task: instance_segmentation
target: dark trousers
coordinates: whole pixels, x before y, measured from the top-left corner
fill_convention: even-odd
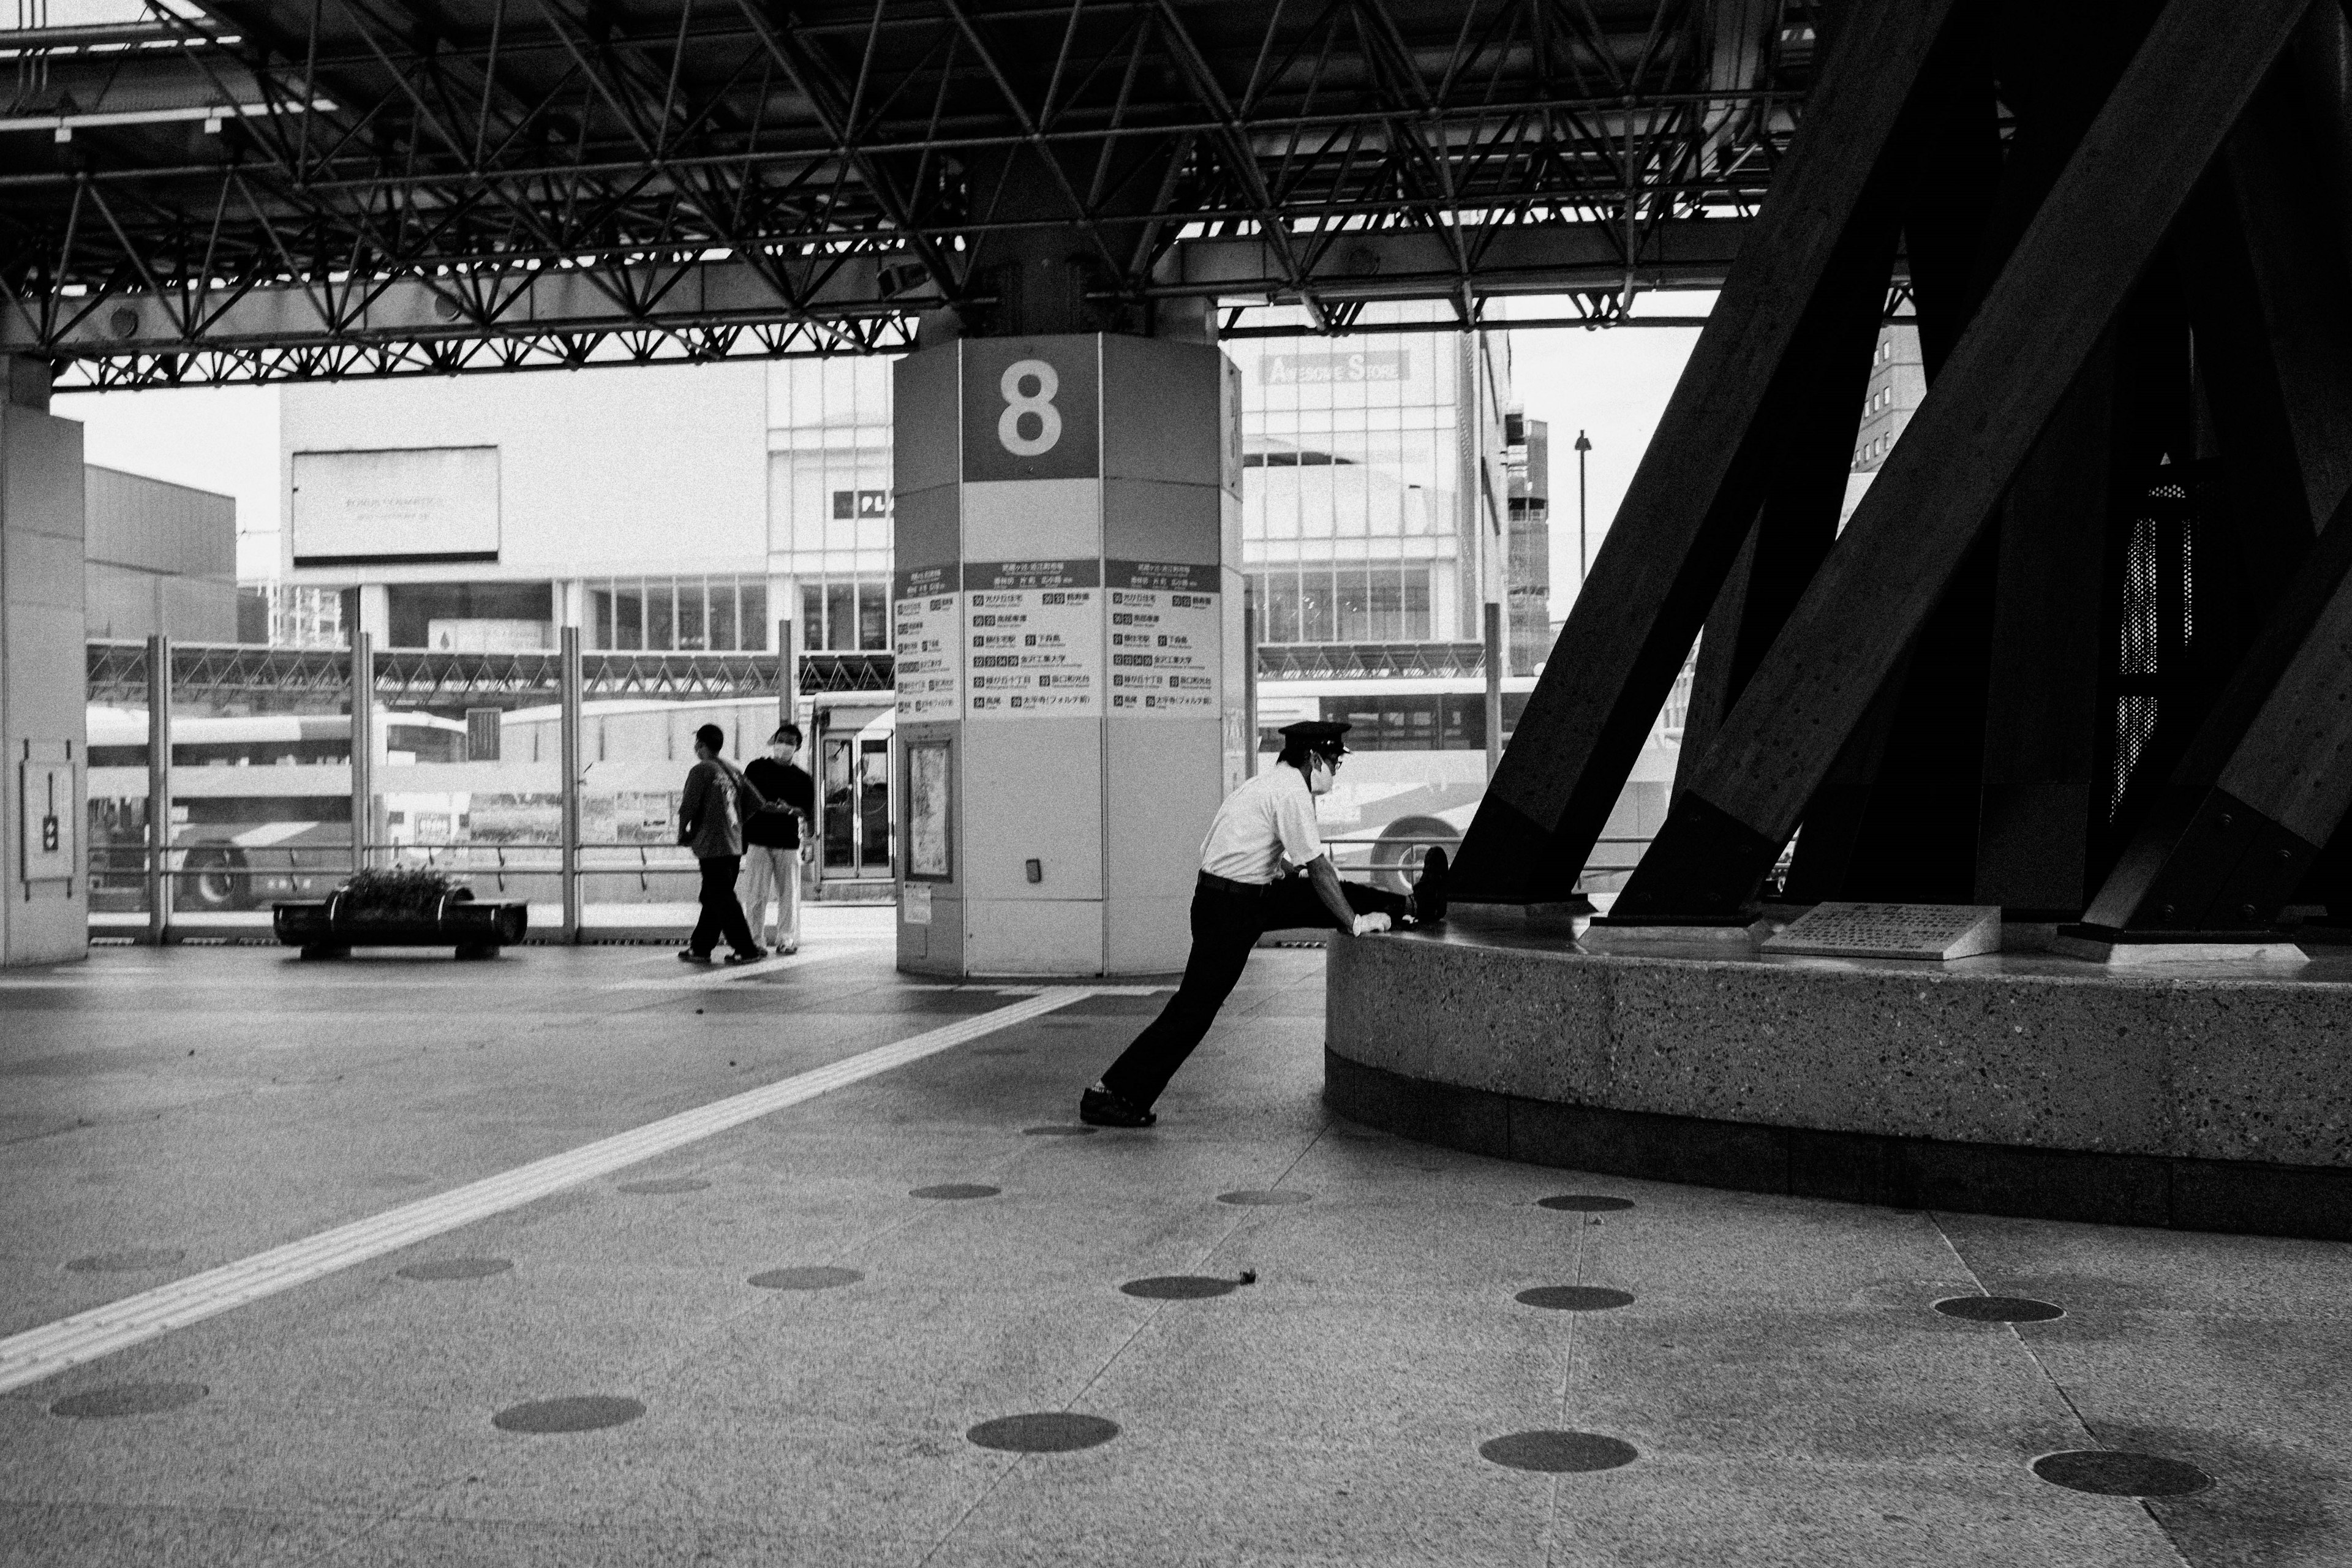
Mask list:
[[[1190,912],[1192,944],[1181,984],[1160,1015],[1132,1043],[1103,1076],[1105,1086],[1134,1105],[1149,1108],[1204,1036],[1242,973],[1257,939],[1266,931],[1294,929],[1338,929],[1339,925],[1305,875],[1282,879],[1261,890],[1241,891],[1241,885],[1204,877],[1197,884]],[[1342,883],[1349,905],[1358,913],[1385,913],[1395,919],[1410,911],[1411,899],[1357,883]]]
[[[699,918],[688,944],[692,952],[708,955],[722,939],[737,952],[751,952],[757,945],[735,890],[741,863],[740,856],[715,856],[700,858]]]

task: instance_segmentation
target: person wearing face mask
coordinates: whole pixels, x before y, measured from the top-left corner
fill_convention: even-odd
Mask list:
[[[1303,721],[1280,731],[1286,743],[1273,769],[1234,789],[1217,811],[1202,848],[1202,868],[1191,907],[1192,947],[1180,988],[1160,1014],[1080,1099],[1080,1119],[1096,1126],[1147,1127],[1158,1120],[1150,1106],[1207,1031],[1239,978],[1259,937],[1269,931],[1321,927],[1360,936],[1391,929],[1392,922],[1428,924],[1444,918],[1447,858],[1433,848],[1411,895],[1396,894],[1339,879],[1317,831],[1315,800],[1328,792],[1346,749],[1347,723]]]
[[[782,954],[797,952],[801,940],[801,863],[814,812],[814,787],[811,775],[793,762],[803,740],[798,725],[787,721],[772,735],[767,755],[750,762],[743,773],[771,807],[748,816],[744,822],[746,894],[743,901],[751,928],[764,940],[771,896],[775,900],[775,947]]]

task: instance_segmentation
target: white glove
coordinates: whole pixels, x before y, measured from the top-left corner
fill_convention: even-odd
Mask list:
[[[1391,929],[1391,917],[1382,913],[1358,914],[1354,919],[1351,931],[1352,935],[1360,936],[1387,931]]]

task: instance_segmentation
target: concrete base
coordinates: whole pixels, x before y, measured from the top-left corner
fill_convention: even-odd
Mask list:
[[[2352,957],[2272,967],[2242,962],[2127,974],[2053,955],[1993,956],[1946,964],[1732,955],[1704,942],[1598,954],[1517,921],[1468,913],[1441,932],[1334,942],[1330,950],[1327,1100],[1341,1115],[1428,1142],[1533,1163],[1804,1196],[2117,1223],[2352,1239],[2352,1095],[2339,1046],[2352,1016]]]

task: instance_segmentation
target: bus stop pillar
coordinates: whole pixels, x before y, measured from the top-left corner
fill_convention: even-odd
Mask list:
[[[583,754],[583,668],[579,626],[562,627],[559,660],[559,744],[562,782],[561,802],[559,854],[562,940],[575,944],[582,941],[583,902],[581,874]]]
[[[373,638],[369,631],[357,629],[351,636],[350,697],[351,721],[349,752],[351,785],[352,862],[353,873],[369,868],[374,816],[373,764],[378,752],[374,710]]]
[[[1182,968],[1199,842],[1215,808],[1246,767],[1240,504],[1240,396],[1236,371],[1214,346],[1101,332],[959,340],[919,351],[895,366],[893,640],[898,707],[898,965],[908,972],[949,975],[1155,974]]]
[[[0,964],[32,964],[82,958],[88,953],[89,897],[85,851],[87,701],[82,427],[48,413],[49,370],[40,359],[0,356]]]
[[[148,637],[149,748],[146,852],[142,868],[148,908],[148,939],[151,944],[162,946],[172,940],[170,921],[175,884],[170,863],[173,820],[172,742],[172,642],[168,637],[158,633]]]

